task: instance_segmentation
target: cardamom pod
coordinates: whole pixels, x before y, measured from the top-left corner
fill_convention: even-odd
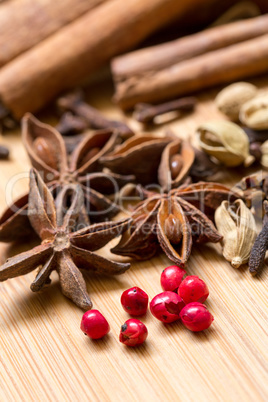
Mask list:
[[[221,205],[217,209],[215,213],[215,221],[218,231],[224,236],[222,241],[223,249],[223,255],[226,260],[229,261],[234,268],[238,268],[247,262],[249,258],[251,250],[257,236],[257,230],[255,221],[253,215],[240,198],[231,204],[227,201],[223,201]]]
[[[247,126],[254,129],[259,130],[268,129],[268,94],[266,93],[254,98],[245,103],[241,108],[239,116],[241,122]]]
[[[257,95],[257,87],[249,83],[245,82],[237,82],[226,87],[218,93],[217,97],[215,98],[215,102],[219,110],[231,119],[235,121],[239,120],[239,113],[242,105]]]
[[[204,152],[214,157],[227,166],[232,167],[237,166],[243,163],[247,166],[254,162],[255,158],[249,154],[249,141],[247,136],[243,130],[236,124],[228,121],[214,121],[202,124],[198,129],[200,146]]]
[[[264,142],[260,147],[261,155],[261,159],[260,161],[262,166],[266,168],[268,168],[268,140]]]

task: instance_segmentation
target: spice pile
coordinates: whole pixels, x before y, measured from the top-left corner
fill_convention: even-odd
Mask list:
[[[223,246],[223,256],[236,268],[249,261],[250,272],[256,275],[263,263],[268,242],[266,225],[267,209],[267,177],[252,176],[244,178],[236,188],[231,189],[212,180],[222,165],[229,167],[262,162],[264,166],[268,124],[266,99],[264,94],[261,102],[256,88],[246,83],[237,83],[223,90],[216,99],[217,106],[233,119],[239,118],[250,127],[250,133],[235,123],[225,120],[201,124],[198,129],[200,149],[195,149],[188,140],[179,138],[171,131],[161,136],[153,134],[135,134],[125,123],[106,119],[101,113],[84,102],[82,93],[78,91],[62,96],[57,103],[62,115],[56,129],[42,123],[28,113],[22,120],[22,139],[33,167],[30,176],[30,190],[6,210],[0,218],[0,241],[11,242],[36,232],[42,243],[33,249],[9,259],[0,269],[0,281],[25,274],[38,268],[38,273],[31,286],[32,291],[38,291],[50,283],[51,271],[56,270],[59,276],[62,292],[81,308],[86,309],[93,307],[80,269],[92,270],[100,274],[120,274],[129,268],[130,264],[107,260],[95,252],[116,237],[121,237],[111,250],[115,254],[142,260],[151,258],[161,249],[170,260],[182,268],[186,266],[194,243],[221,242]],[[124,195],[134,191],[139,202],[124,220],[109,221],[124,209]],[[170,105],[165,104],[152,107],[147,106],[148,117],[142,120],[152,122],[154,117],[170,110]],[[196,101],[192,98],[173,101],[177,109],[192,111]],[[264,227],[258,237],[255,219],[264,217]],[[251,144],[259,145],[260,158],[256,157],[256,149]]]
[[[162,271],[160,282],[164,292],[156,295],[150,302],[150,310],[153,316],[162,322],[168,324],[180,320],[187,329],[194,332],[202,331],[210,327],[214,318],[203,303],[209,295],[209,291],[204,281],[197,276],[187,276],[183,279],[187,272],[178,266],[169,266]],[[131,316],[142,316],[146,314],[148,306],[148,294],[138,287],[134,287],[124,291],[121,297],[121,304],[124,310]],[[126,321],[121,327],[119,338],[120,342],[128,346],[133,347],[140,345],[147,339],[148,331],[144,323],[134,317]],[[110,327],[104,316],[97,310],[90,310],[83,315],[81,323],[81,330],[92,339],[101,339],[110,331]]]

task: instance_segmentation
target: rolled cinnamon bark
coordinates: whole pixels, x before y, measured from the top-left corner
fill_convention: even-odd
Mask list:
[[[0,6],[0,67],[4,65],[17,56],[35,45],[65,25],[76,19],[85,12],[90,10],[107,0],[9,0]]]
[[[147,102],[156,103],[176,96],[180,96],[193,93],[199,90],[239,79],[256,75],[262,73],[267,73],[268,69],[268,34],[237,44],[221,49],[213,51],[173,65],[162,70],[154,72],[150,71],[140,76],[132,77],[122,81],[117,82],[114,100],[124,109],[131,109],[136,103],[143,102]]]
[[[268,13],[266,15],[211,28],[192,35],[187,36],[173,41],[139,50],[114,58],[111,63],[114,80],[120,82],[129,78],[133,79],[135,75],[139,76],[146,72],[151,71],[156,72],[172,65],[205,53],[260,36],[268,33]]]
[[[190,9],[200,4],[200,0],[129,0],[125,3],[120,0],[109,0],[63,28],[33,48],[19,56],[0,70],[0,100],[13,114],[16,118],[20,118],[27,110],[33,112],[38,110],[62,91],[74,87],[114,56],[132,48],[158,28],[177,18]],[[212,0],[203,0],[208,4]]]

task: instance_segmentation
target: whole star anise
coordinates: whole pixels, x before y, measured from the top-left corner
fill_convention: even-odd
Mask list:
[[[131,215],[132,221],[129,230],[124,233],[118,245],[112,249],[113,253],[120,255],[133,257],[137,259],[150,259],[156,252],[159,245],[168,257],[178,265],[184,267],[190,255],[193,241],[197,243],[214,242],[218,242],[223,238],[216,229],[212,221],[215,209],[220,205],[223,200],[234,200],[240,196],[229,190],[226,186],[216,183],[210,183],[201,182],[191,185],[184,185],[176,189],[171,190],[168,194],[161,194],[149,192],[143,189],[139,189],[146,199],[139,204]]]
[[[110,172],[103,172],[103,167],[100,163],[100,158],[115,147],[118,137],[117,133],[110,130],[104,130],[87,135],[76,148],[68,158],[63,139],[59,133],[52,127],[39,121],[28,113],[23,120],[22,138],[33,167],[37,169],[55,196],[65,186],[71,184],[78,184],[82,189],[84,196],[84,203],[81,208],[80,218],[81,222],[99,222],[114,217],[119,211],[120,207],[107,196],[114,196],[126,184],[135,180],[133,175],[125,176]],[[23,237],[32,231],[27,216],[27,194],[25,194],[6,210],[0,218],[0,241],[14,241]],[[22,230],[14,230],[14,228],[24,229],[26,233],[22,234]]]
[[[85,281],[79,269],[83,269],[101,274],[108,274],[112,275],[124,273],[130,266],[130,264],[115,262],[103,257],[93,252],[101,248],[114,238],[120,235],[127,228],[128,220],[117,222],[106,222],[85,227],[79,231],[74,231],[80,210],[83,204],[83,195],[79,186],[71,185],[63,187],[55,202],[49,190],[37,172],[32,169],[30,177],[30,186],[28,216],[34,229],[42,241],[41,245],[7,260],[5,264],[0,267],[0,281],[26,274],[39,267],[37,275],[31,286],[32,291],[39,291],[46,284],[50,282],[50,274],[54,269],[58,272],[62,293],[73,301],[79,308],[89,309],[93,306],[86,289]],[[71,205],[64,210],[63,205]]]

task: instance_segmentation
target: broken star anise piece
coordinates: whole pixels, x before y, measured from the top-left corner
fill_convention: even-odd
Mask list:
[[[140,134],[132,137],[119,146],[113,151],[107,154],[101,158],[101,161],[105,167],[116,173],[125,175],[134,174],[138,183],[144,185],[153,183],[156,184],[158,179],[157,174],[158,167],[161,160],[162,153],[167,144],[174,140],[174,137],[161,137],[154,135],[140,135]]]
[[[215,243],[220,241],[222,237],[206,214],[207,211],[212,214],[222,201],[227,199],[232,200],[239,198],[239,194],[236,194],[231,191],[227,187],[217,183],[208,183],[200,182],[189,186],[184,185],[176,189],[171,190],[168,194],[159,194],[140,189],[145,200],[140,203],[134,211],[131,217],[132,221],[129,230],[124,233],[118,245],[112,249],[113,253],[121,255],[128,256],[138,259],[147,259],[152,257],[156,252],[159,245],[168,257],[181,267],[184,267],[190,255],[193,241],[197,243],[213,242]]]
[[[178,138],[172,132],[164,137],[153,135],[136,135],[129,139],[123,144],[119,146],[113,151],[107,154],[101,158],[101,162],[107,167],[118,174],[134,174],[138,183],[143,185],[152,184],[158,184],[166,191],[177,186],[183,182],[186,178],[191,167],[194,161],[194,151],[190,143]]]
[[[84,279],[79,269],[83,269],[102,274],[120,274],[126,271],[131,265],[109,260],[93,252],[101,248],[114,238],[120,235],[127,228],[128,220],[117,222],[109,222],[92,225],[78,231],[74,231],[76,221],[83,203],[83,195],[78,185],[65,186],[59,194],[55,202],[49,190],[37,172],[32,169],[30,180],[29,204],[28,211],[29,219],[34,229],[42,241],[41,245],[7,260],[5,264],[0,267],[0,281],[26,274],[39,267],[37,275],[31,286],[31,291],[38,291],[49,282],[50,273],[54,270],[58,272],[62,293],[69,298],[79,307],[85,309],[91,309],[92,303],[87,292]],[[65,198],[70,198],[70,206],[64,211],[62,206],[69,204]]]

